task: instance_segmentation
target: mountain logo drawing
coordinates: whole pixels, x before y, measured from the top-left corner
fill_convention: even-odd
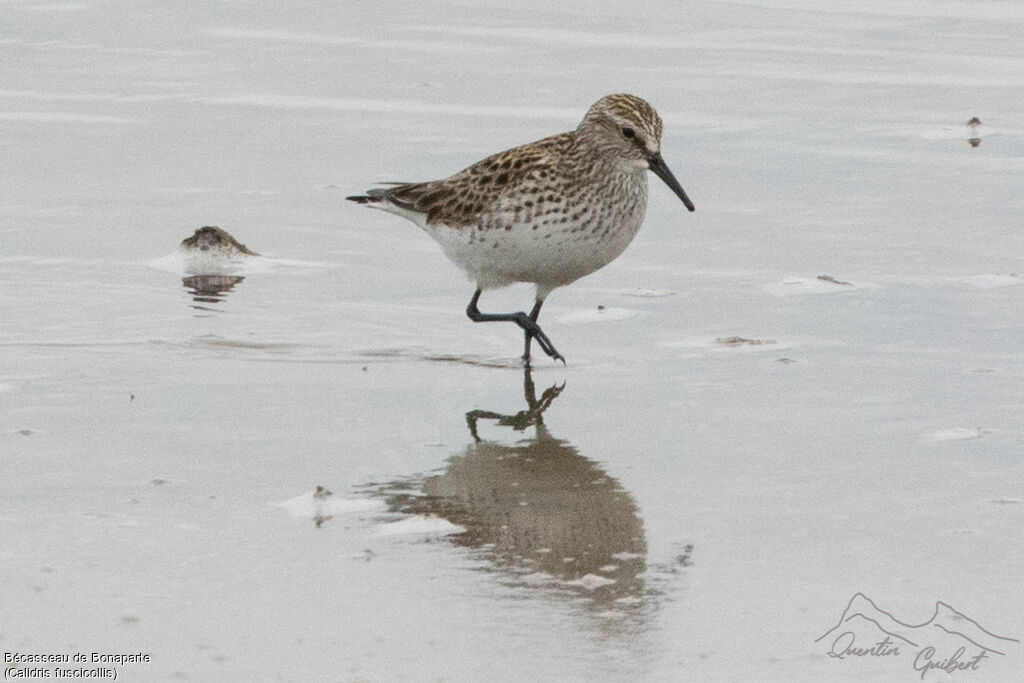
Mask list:
[[[825,643],[828,648],[825,654],[836,659],[853,659],[865,657],[903,659],[910,657],[914,669],[920,673],[922,680],[930,672],[978,671],[991,658],[1013,655],[1020,643],[1018,639],[996,634],[945,602],[937,601],[932,615],[925,623],[915,624],[902,621],[880,607],[865,594],[858,592],[851,598],[838,622],[816,639],[816,643]]]

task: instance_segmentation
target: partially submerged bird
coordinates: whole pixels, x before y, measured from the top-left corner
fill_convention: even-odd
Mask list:
[[[212,251],[221,253],[230,256],[235,256],[241,254],[253,256],[258,256],[258,254],[248,249],[245,245],[240,243],[227,232],[215,226],[205,226],[196,230],[192,236],[182,241],[181,248],[187,251],[196,250],[204,252]]]
[[[533,338],[550,358],[565,361],[536,321],[549,292],[596,271],[616,258],[631,242],[641,226],[647,203],[647,170],[652,171],[670,187],[691,212],[696,209],[660,155],[662,120],[650,103],[632,95],[614,93],[595,102],[576,129],[495,154],[443,180],[403,184],[372,190],[346,199],[397,214],[417,224],[436,240],[450,259],[466,271],[477,287],[467,308],[467,315],[475,322],[506,321],[515,323],[525,331],[524,364],[529,364]],[[536,300],[530,313],[481,313],[477,307],[482,291],[519,282],[536,284]]]
[[[245,268],[245,262],[260,256],[242,244],[226,231],[214,226],[205,226],[195,230],[194,234],[181,242],[177,256],[181,261],[185,276],[182,280],[183,285],[189,289],[195,301],[203,303],[216,303],[223,299],[223,295],[230,291],[245,278],[237,273]]]

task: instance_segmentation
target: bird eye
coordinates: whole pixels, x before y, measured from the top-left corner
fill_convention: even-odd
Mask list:
[[[628,139],[632,139],[636,137],[636,133],[633,129],[628,127],[624,127],[621,131],[624,137]]]

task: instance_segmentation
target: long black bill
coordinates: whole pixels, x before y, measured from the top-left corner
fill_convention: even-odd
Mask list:
[[[679,197],[690,212],[695,211],[695,207],[665,162],[660,153],[649,157],[649,168],[653,172],[669,186],[675,194]]]

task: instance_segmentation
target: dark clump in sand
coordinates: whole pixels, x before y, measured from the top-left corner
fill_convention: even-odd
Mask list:
[[[968,142],[971,147],[978,147],[981,143],[981,137],[977,134],[977,130],[981,123],[980,119],[976,116],[967,121],[967,125],[970,129],[971,133]]]
[[[723,345],[735,347],[738,346],[758,346],[768,344],[775,344],[775,340],[765,340],[741,337],[739,336],[729,336],[731,337],[717,338],[716,342]]]
[[[818,280],[831,283],[836,285],[843,286],[853,286],[853,283],[851,282],[840,280],[830,275],[821,275],[817,276]]]
[[[260,256],[239,242],[227,232],[215,226],[205,226],[196,230],[192,236],[182,241],[181,246],[184,250],[219,251],[228,254],[241,254],[253,256]]]

